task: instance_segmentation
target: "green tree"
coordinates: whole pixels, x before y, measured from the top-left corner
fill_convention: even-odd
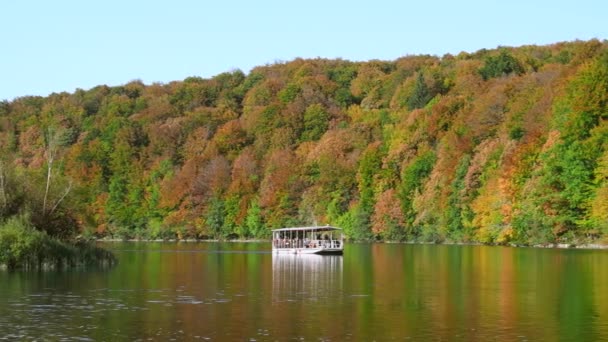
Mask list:
[[[413,198],[415,194],[420,188],[426,178],[431,172],[434,166],[436,159],[435,153],[432,151],[428,151],[421,154],[409,163],[406,168],[402,171],[401,182],[399,193],[399,197],[401,201],[407,235],[411,239],[415,239],[419,234],[419,228],[414,226],[414,221],[416,216],[416,212],[413,206]]]
[[[371,223],[370,219],[375,203],[374,178],[380,171],[382,164],[382,153],[380,149],[380,144],[375,143],[369,146],[363,153],[359,161],[358,173],[357,174],[359,193],[359,202],[357,206],[353,208],[352,213],[353,224],[352,231],[355,239],[359,240],[363,240],[371,238]]]
[[[417,109],[418,108],[422,108],[431,100],[432,96],[424,78],[423,74],[420,70],[417,74],[413,89],[411,94],[407,99],[406,103],[409,110]]]
[[[314,104],[309,106],[306,110],[304,114],[304,128],[301,137],[300,141],[315,141],[320,139],[321,137],[328,129],[330,116],[323,107],[322,105],[318,104]]]
[[[253,236],[259,238],[265,237],[266,233],[264,229],[262,218],[262,212],[261,208],[257,199],[253,199],[251,202],[246,214],[245,223],[246,230]]]
[[[465,154],[460,160],[450,187],[450,194],[448,200],[448,205],[445,213],[445,217],[447,224],[447,234],[449,238],[455,241],[461,241],[466,238],[466,234],[464,230],[463,220],[470,220],[470,217],[462,217],[471,211],[470,210],[467,203],[463,203],[463,191],[465,188],[465,179],[471,160],[470,154]]]
[[[296,84],[292,84],[294,83],[288,85],[278,93],[278,98],[284,103],[289,103],[293,101],[299,95],[300,91],[300,87]]]
[[[479,69],[479,73],[485,81],[486,80],[493,78],[505,76],[513,73],[517,75],[520,75],[524,73],[524,69],[518,60],[510,53],[505,49],[501,49],[500,53],[496,56],[489,56],[485,58],[485,62],[483,67]]]
[[[226,237],[222,233],[222,229],[224,225],[225,217],[225,209],[224,202],[220,198],[214,197],[210,200],[205,216],[205,223],[208,228],[210,233],[216,238]]]
[[[229,196],[225,199],[224,206],[224,215],[225,215],[222,227],[222,237],[228,237],[238,235],[242,238],[247,237],[245,232],[241,232],[237,229],[238,225],[237,222],[237,218],[239,207],[240,202],[238,196]]]
[[[118,234],[126,237],[141,236],[145,228],[147,212],[141,210],[146,207],[144,195],[146,185],[135,157],[135,153],[137,149],[137,132],[131,127],[124,127],[117,133],[113,150],[110,155],[110,164],[111,174],[109,182],[108,197],[106,204],[106,213],[110,222]]]

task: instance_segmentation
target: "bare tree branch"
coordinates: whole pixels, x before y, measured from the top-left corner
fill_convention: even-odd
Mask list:
[[[70,180],[68,184],[68,186],[64,193],[55,204],[51,210],[49,214],[53,214],[54,212],[62,201],[63,201],[66,196],[67,196],[71,189],[73,184],[71,180]]]

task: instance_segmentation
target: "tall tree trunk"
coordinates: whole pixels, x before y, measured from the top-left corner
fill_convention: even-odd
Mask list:
[[[8,203],[6,195],[5,182],[4,166],[3,161],[0,161],[0,202],[1,208],[5,209]]]
[[[45,193],[43,201],[43,215],[47,215],[47,205],[48,197],[50,189],[52,174],[52,167],[55,155],[57,133],[56,135],[49,127],[47,139],[47,151],[46,155],[47,161],[47,177]]]

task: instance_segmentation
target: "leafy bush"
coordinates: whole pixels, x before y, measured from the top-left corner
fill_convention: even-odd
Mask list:
[[[111,266],[115,264],[116,260],[113,254],[95,246],[90,243],[82,241],[71,243],[64,242],[50,237],[44,232],[36,230],[31,223],[29,215],[21,214],[10,218],[0,225],[0,267],[11,269],[38,269],[47,268],[58,269],[66,267],[87,266]]]
[[[31,225],[27,216],[23,215],[9,218],[5,223],[0,226],[0,263],[10,269],[15,268],[19,265],[28,264],[35,260],[42,250],[46,234],[35,230]]]

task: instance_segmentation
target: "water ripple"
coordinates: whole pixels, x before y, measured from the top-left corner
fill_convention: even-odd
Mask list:
[[[145,312],[157,305],[170,307],[180,305],[219,305],[232,302],[232,298],[227,298],[222,291],[218,292],[215,297],[203,298],[188,293],[184,288],[139,290],[102,288],[91,290],[81,294],[69,293],[62,294],[48,290],[38,293],[29,294],[22,297],[10,299],[4,310],[0,307],[0,341],[10,341],[17,340],[26,341],[37,340],[43,335],[45,339],[59,340],[91,341],[95,331],[99,328],[100,321],[106,318],[108,312]],[[132,296],[140,296],[147,297],[144,306],[132,305]],[[181,339],[179,330],[170,333],[177,339]],[[204,340],[209,338],[200,335],[197,339]],[[162,332],[159,336],[167,336],[167,331]],[[117,337],[122,333],[116,331]]]

